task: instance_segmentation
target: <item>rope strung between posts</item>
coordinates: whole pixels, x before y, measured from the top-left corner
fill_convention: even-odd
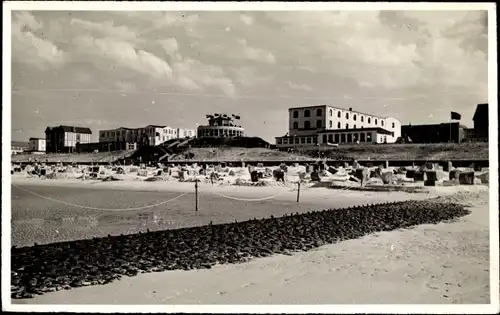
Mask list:
[[[81,205],[71,203],[53,198],[41,195],[30,190],[22,188],[14,184],[12,186],[38,197],[51,201],[63,204],[69,206],[73,207],[91,210],[110,211],[119,211],[136,210],[140,210],[152,208],[163,205],[167,203],[178,199],[189,193],[183,193],[178,196],[162,202],[155,204],[146,206],[131,208],[124,208],[120,209],[114,208],[102,208],[92,207]]]
[[[260,201],[269,200],[277,197],[283,194],[288,191],[283,191],[275,195],[266,197],[253,199],[243,198],[238,198],[221,194],[212,190],[209,192],[211,192],[216,195],[224,198],[239,201],[250,201],[248,202],[256,201]]]

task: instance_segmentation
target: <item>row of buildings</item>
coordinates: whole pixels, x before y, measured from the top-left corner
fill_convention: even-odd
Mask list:
[[[460,143],[466,141],[488,141],[488,104],[478,104],[473,119],[475,128],[468,128],[458,122],[451,122],[438,124],[416,125],[402,125],[400,121],[393,117],[384,117],[356,111],[351,108],[347,109],[326,105],[322,105],[302,107],[293,107],[288,110],[289,122],[287,135],[280,137],[276,137],[276,147],[282,149],[288,149],[300,147],[337,145],[342,144],[369,143],[373,144],[390,143],[426,143],[449,142]],[[460,119],[460,115],[452,112],[452,119]]]
[[[84,152],[125,150],[135,150],[143,146],[156,146],[173,139],[183,139],[197,137],[211,137],[224,138],[241,137],[245,135],[243,127],[234,123],[241,118],[237,115],[215,114],[210,114],[206,116],[209,124],[200,126],[196,129],[182,128],[174,128],[167,125],[150,125],[140,128],[131,128],[123,127],[107,130],[99,130],[99,134],[98,142],[92,142],[92,132],[90,128],[63,125],[52,127],[47,127],[45,131],[45,138],[30,138],[29,143],[24,146],[16,145],[12,144],[12,154],[16,154],[24,152],[39,153],[61,153]]]
[[[475,128],[468,128],[458,122],[454,122],[426,125],[402,125],[400,121],[394,117],[384,117],[328,105],[321,105],[302,107],[296,107],[288,109],[289,123],[287,134],[281,137],[276,137],[276,148],[281,149],[288,149],[301,147],[364,143],[378,144],[385,143],[422,143],[480,141],[488,141],[488,104],[478,104],[473,119]],[[124,127],[108,130],[99,130],[99,142],[92,142],[92,133],[91,128],[60,125],[56,127],[47,127],[45,131],[45,138],[30,138],[28,146],[23,148],[12,145],[12,154],[25,151],[54,153],[61,152],[85,152],[127,150],[134,150],[144,146],[156,146],[173,139],[197,138],[232,138],[245,136],[244,128],[235,122],[241,118],[237,115],[215,114],[206,115],[209,124],[200,126],[195,129],[174,128],[166,125],[151,125],[141,128],[128,128]]]

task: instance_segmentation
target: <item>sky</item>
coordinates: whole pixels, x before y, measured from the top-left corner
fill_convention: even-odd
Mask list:
[[[274,137],[286,135],[288,126],[288,107],[328,104],[381,116],[394,116],[404,124],[415,124],[449,122],[451,110],[462,113],[462,124],[470,127],[476,104],[488,102],[487,11],[190,11],[184,12],[166,11],[12,11],[12,140],[26,141],[31,137],[43,137],[45,128],[62,124],[91,127],[94,141],[98,141],[98,130],[126,127],[142,127],[153,124],[182,128],[193,128],[206,122],[205,114],[214,113],[238,114],[248,136],[258,136],[274,144]]]

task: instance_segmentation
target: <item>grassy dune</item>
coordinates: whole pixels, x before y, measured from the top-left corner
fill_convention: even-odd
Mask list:
[[[489,159],[488,143],[447,144],[400,144],[370,145],[346,145],[319,149],[327,158],[339,160],[343,159],[348,160],[426,160],[485,160]],[[199,161],[265,161],[291,161],[311,159],[318,156],[318,150],[302,150],[295,153],[291,153],[261,148],[222,147],[218,149],[212,148],[192,148],[171,157],[170,161],[185,161],[185,154],[194,153],[192,160]],[[30,156],[34,162],[36,157],[39,161],[60,162],[112,162],[124,157],[132,155],[135,151],[118,151],[114,152],[108,152],[76,154],[20,155],[12,156],[12,162],[28,162]]]

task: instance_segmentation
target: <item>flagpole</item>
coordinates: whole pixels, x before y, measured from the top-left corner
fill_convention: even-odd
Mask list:
[[[452,142],[452,138],[451,134],[452,130],[452,121],[454,120],[450,119],[449,135],[449,140],[450,144]],[[452,115],[451,112],[450,115]]]

